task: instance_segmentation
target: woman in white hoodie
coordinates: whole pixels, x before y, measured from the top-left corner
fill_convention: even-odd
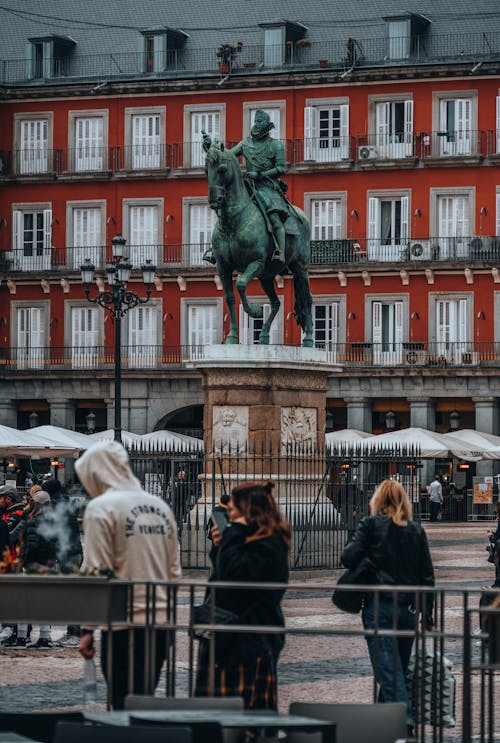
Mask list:
[[[75,471],[91,499],[86,508],[83,523],[85,539],[82,571],[87,572],[112,571],[116,577],[140,582],[169,581],[180,579],[181,573],[177,527],[172,510],[164,501],[145,492],[131,470],[126,450],[118,442],[99,442],[87,450],[75,464]],[[146,586],[134,586],[133,622],[139,626],[133,629],[134,653],[134,671],[133,688],[128,688],[129,643],[132,635],[127,629],[118,629],[112,632],[112,707],[122,710],[126,693],[140,694],[152,693],[157,684],[166,653],[168,638],[165,630],[157,630],[154,634],[142,627],[146,621]],[[149,616],[148,623],[161,624],[166,618],[166,588],[158,587],[155,596],[155,617]],[[93,632],[83,629],[79,650],[85,659],[94,657]],[[108,678],[107,660],[108,632],[102,631],[101,660],[104,676]],[[146,662],[146,651],[155,648],[155,662]],[[150,670],[149,678],[145,678],[147,666]]]

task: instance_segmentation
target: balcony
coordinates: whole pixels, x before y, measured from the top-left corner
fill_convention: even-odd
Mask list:
[[[451,369],[476,370],[482,368],[500,368],[500,344],[492,342],[421,342],[389,343],[349,342],[334,344],[317,344],[317,348],[325,350],[330,363],[353,369],[365,369],[389,368],[406,372],[410,370],[426,370],[430,373]],[[0,374],[41,372],[60,373],[73,372],[84,373],[107,372],[114,375],[114,345],[109,346],[25,347],[4,348],[0,350]],[[132,372],[136,370],[162,370],[170,368],[181,368],[184,361],[203,358],[210,353],[210,345],[199,345],[195,346],[123,345],[121,360],[123,370]]]
[[[500,53],[500,33],[486,31],[482,33],[460,34],[434,34],[389,39],[385,37],[367,38],[357,37],[352,41],[345,38],[328,41],[286,44],[273,46],[256,45],[244,43],[231,62],[230,74],[260,75],[272,72],[289,72],[294,69],[301,71],[342,71],[360,68],[459,63],[497,61]],[[182,48],[169,50],[158,62],[156,71],[149,69],[146,54],[140,52],[119,52],[91,55],[74,54],[53,59],[51,66],[34,73],[31,59],[3,60],[0,66],[0,84],[13,85],[25,83],[44,85],[51,83],[66,84],[70,79],[91,80],[105,80],[108,84],[114,80],[139,79],[149,80],[182,77],[212,77],[220,74],[217,59],[217,47],[192,48],[187,44]]]
[[[473,159],[484,157],[488,154],[488,148],[491,137],[487,132],[469,129],[460,129],[462,130],[434,131],[429,134],[424,133],[420,135],[420,157],[425,161],[437,159],[444,164],[448,161],[456,160],[461,166],[468,158]]]
[[[357,239],[311,240],[311,251],[310,266],[364,266],[386,264],[424,267],[430,263],[498,263],[500,259],[500,237],[482,235],[462,237],[436,237],[414,238],[410,240],[362,238]],[[42,245],[37,249],[33,247],[10,251],[0,251],[0,274],[33,273],[78,273],[85,260],[89,259],[98,271],[104,272],[112,258],[109,246],[79,246],[53,247],[47,251]],[[160,271],[211,268],[203,259],[203,254],[211,247],[210,243],[170,243],[149,245],[127,245],[127,255],[134,269],[138,269],[149,260]]]

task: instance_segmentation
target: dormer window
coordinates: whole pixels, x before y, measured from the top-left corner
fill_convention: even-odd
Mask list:
[[[387,59],[392,60],[401,60],[410,58],[415,52],[417,44],[417,37],[421,36],[430,23],[430,20],[421,15],[406,13],[400,16],[386,17],[388,42]]]
[[[33,79],[48,79],[61,76],[67,74],[68,68],[69,55],[77,43],[70,36],[62,36],[50,35],[45,37],[35,37],[29,39],[31,47],[31,73],[30,77]]]
[[[291,58],[289,42],[293,43],[303,38],[308,29],[302,24],[280,19],[273,22],[259,24],[263,31],[263,38],[264,54],[263,63],[265,67],[280,67],[290,62]]]
[[[178,52],[189,36],[181,30],[162,27],[163,28],[146,30],[142,32],[143,73],[158,73],[176,65]]]

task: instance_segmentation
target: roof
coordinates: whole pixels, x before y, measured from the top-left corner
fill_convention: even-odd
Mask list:
[[[224,43],[260,44],[262,40],[260,25],[281,19],[307,26],[307,36],[312,42],[343,40],[351,36],[357,40],[386,37],[386,24],[383,18],[402,16],[409,13],[426,17],[431,21],[428,33],[439,35],[496,34],[500,33],[500,5],[497,0],[480,0],[473,4],[468,0],[363,0],[316,0],[308,4],[300,0],[236,0],[230,4],[225,0],[192,0],[188,2],[149,0],[138,3],[134,0],[82,0],[77,3],[71,0],[5,0],[0,10],[1,56],[5,60],[23,59],[28,57],[27,39],[50,35],[69,36],[76,41],[76,55],[87,55],[132,52],[138,52],[141,34],[145,29],[166,27],[181,30],[190,36],[186,43],[193,49],[216,47]]]

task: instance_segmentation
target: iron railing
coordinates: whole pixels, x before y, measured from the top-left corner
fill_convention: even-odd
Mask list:
[[[319,266],[354,265],[358,266],[380,264],[425,266],[431,263],[497,263],[500,259],[500,237],[485,235],[427,237],[350,238],[311,240],[310,267]],[[52,247],[41,245],[0,252],[0,273],[79,272],[83,263],[89,258],[97,271],[105,271],[106,266],[112,259],[110,248],[103,245]],[[127,244],[127,255],[134,269],[139,269],[148,260],[160,270],[209,268],[210,264],[203,260],[203,255],[212,248],[210,243],[169,243],[148,245],[140,244]]]
[[[340,592],[362,591],[373,603],[373,629],[364,629],[359,618],[339,611],[330,601],[334,581],[285,584],[261,583],[209,583],[208,588],[215,606],[218,590],[258,593],[264,597],[267,590],[283,592],[282,603],[286,626],[224,625],[213,622],[195,624],[193,608],[203,602],[208,583],[201,579],[150,583],[109,580],[110,589],[106,597],[105,586],[98,585],[100,600],[92,613],[93,602],[84,601],[90,591],[96,588],[97,579],[81,577],[66,578],[12,575],[3,577],[0,587],[4,620],[19,623],[101,624],[108,633],[117,628],[129,628],[129,661],[134,664],[134,629],[145,629],[147,641],[142,669],[145,694],[153,694],[155,681],[151,666],[155,651],[167,659],[156,694],[170,697],[186,697],[196,694],[198,646],[193,633],[203,631],[207,638],[208,688],[213,689],[215,674],[215,638],[237,629],[241,634],[284,634],[286,642],[277,667],[278,687],[292,683],[299,677],[313,682],[309,693],[299,684],[296,693],[301,702],[330,700],[340,698],[360,703],[377,702],[378,688],[375,680],[382,663],[381,643],[385,640],[386,660],[392,667],[392,695],[396,695],[398,645],[407,640],[413,651],[406,682],[415,721],[415,741],[422,743],[460,739],[464,743],[490,743],[494,742],[498,715],[495,692],[500,677],[500,609],[491,607],[500,594],[446,587],[428,588],[405,586],[361,586],[338,588]],[[405,629],[398,628],[399,605],[405,595],[416,622]],[[58,689],[52,689],[51,700],[53,707],[82,707],[80,690],[75,689],[80,698],[57,697]],[[107,698],[110,703],[114,684],[112,643],[107,643]],[[311,601],[315,602],[320,612],[313,623],[298,621]],[[393,620],[388,626],[381,621],[382,604],[391,607]],[[314,678],[328,680],[328,697],[322,697],[320,686],[314,687]],[[368,657],[367,640],[374,642],[373,669]],[[432,601],[433,622],[421,621]],[[323,666],[325,657],[329,659],[327,675],[318,664],[318,647]],[[373,679],[369,695],[359,680],[365,678]],[[128,676],[128,692],[133,693],[133,667]],[[134,614],[134,600],[141,603],[142,615]],[[106,693],[101,686],[98,701],[105,702]],[[120,594],[128,590],[128,603]],[[451,737],[446,736],[449,728],[455,728]],[[88,710],[91,719],[96,710]]]
[[[328,41],[311,41],[307,39],[272,46],[245,44],[233,54],[231,60],[222,68],[215,48],[192,48],[187,43],[183,48],[170,50],[151,59],[143,52],[127,51],[102,54],[58,56],[39,69],[34,68],[31,59],[4,59],[0,64],[0,83],[13,84],[29,81],[42,84],[55,81],[63,83],[72,78],[111,80],[127,78],[156,78],[198,75],[233,74],[261,74],[265,72],[295,69],[322,69],[351,70],[357,67],[390,66],[441,63],[475,63],[498,59],[500,52],[500,33],[496,31],[485,31],[480,33],[428,34],[409,37],[393,38],[386,37],[341,39]]]
[[[408,371],[440,371],[451,368],[474,369],[500,366],[500,343],[475,341],[453,342],[397,342],[375,343],[368,341],[351,341],[344,343],[332,343],[316,342],[316,348],[326,351],[326,362],[352,369],[374,369],[388,367]],[[48,372],[77,370],[81,372],[113,370],[114,361],[114,345],[83,346],[35,346],[27,347],[13,346],[0,348],[0,374],[35,370]],[[211,345],[135,345],[122,345],[121,363],[124,370],[159,369],[181,366],[184,361],[197,360],[210,357]]]

